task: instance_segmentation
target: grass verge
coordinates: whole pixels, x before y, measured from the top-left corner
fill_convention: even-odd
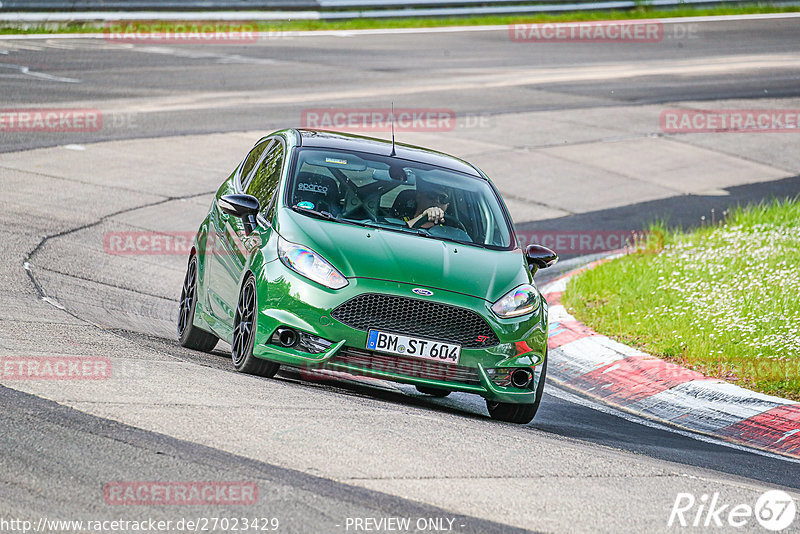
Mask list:
[[[659,224],[650,230],[663,233],[664,240],[650,239],[655,245],[603,264],[572,279],[565,294],[564,303],[574,316],[601,333],[650,353],[714,377],[721,378],[764,393],[800,400],[800,237],[800,202],[796,199],[772,202],[733,210],[721,224],[710,224],[687,233],[668,230]]]
[[[800,6],[777,6],[769,4],[760,3],[751,5],[735,6],[721,6],[710,8],[700,8],[652,9],[644,5],[628,10],[614,11],[575,12],[559,14],[506,15],[490,15],[482,16],[378,19],[361,18],[328,21],[320,20],[259,21],[252,21],[256,31],[267,32],[317,30],[346,30],[392,28],[413,28],[486,25],[505,25],[513,23],[538,23],[571,22],[605,20],[625,20],[748,14],[800,12]],[[0,34],[103,33],[107,28],[104,24],[80,22],[60,23],[22,23],[0,22]],[[158,23],[159,31],[169,32],[184,24],[178,21],[143,21],[138,23],[145,30]],[[213,12],[209,18],[213,21]]]

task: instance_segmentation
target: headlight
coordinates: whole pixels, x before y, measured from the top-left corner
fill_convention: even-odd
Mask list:
[[[287,267],[304,276],[320,284],[333,289],[340,289],[348,285],[347,279],[326,260],[309,248],[286,240],[279,236],[278,241],[278,256]]]
[[[529,284],[524,284],[510,291],[491,306],[492,311],[498,316],[502,318],[511,318],[532,313],[538,309],[540,305],[540,301],[538,292],[536,288]]]

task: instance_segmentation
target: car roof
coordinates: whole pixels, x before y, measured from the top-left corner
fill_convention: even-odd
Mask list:
[[[350,150],[388,156],[391,155],[392,141],[363,136],[322,130],[304,129],[299,129],[301,146]],[[467,162],[447,154],[411,145],[400,143],[395,143],[395,154],[397,158],[419,162],[457,171],[477,177],[485,178],[475,167]]]

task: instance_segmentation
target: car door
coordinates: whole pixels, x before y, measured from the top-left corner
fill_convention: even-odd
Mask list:
[[[233,280],[236,265],[240,260],[231,256],[237,255],[236,249],[231,247],[231,236],[243,234],[243,225],[241,220],[227,214],[215,205],[212,211],[213,232],[209,232],[207,247],[208,256],[206,277],[209,281],[207,292],[213,314],[228,328],[232,328],[233,314],[236,301],[231,302],[231,292],[237,292],[238,299],[238,278]],[[218,192],[217,197],[224,195],[244,192],[241,186],[253,173],[265,152],[276,141],[272,138],[267,138],[256,144],[247,155],[233,177],[225,182]]]
[[[268,240],[271,227],[263,225],[264,217],[259,218],[262,222],[250,236],[246,236],[241,218],[229,217],[228,223],[223,226],[224,234],[220,236],[225,253],[219,256],[218,265],[222,268],[226,281],[221,287],[224,292],[221,296],[224,301],[227,312],[225,319],[232,329],[235,309],[239,295],[239,284],[249,255],[262,243]],[[262,208],[262,214],[268,210],[277,186],[280,180],[285,154],[285,147],[282,139],[277,138],[267,148],[254,169],[242,182],[244,192],[257,198]]]

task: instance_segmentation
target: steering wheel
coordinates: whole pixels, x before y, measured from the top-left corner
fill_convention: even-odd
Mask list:
[[[461,221],[452,216],[445,218],[444,223],[445,225],[453,227],[461,230],[466,234],[468,234],[466,228]]]
[[[351,218],[356,218],[352,215],[362,212],[372,221],[377,222],[378,218],[377,214],[368,208],[366,204],[357,194],[353,193],[351,197],[349,193],[345,199],[346,208],[342,212],[342,217]]]
[[[450,226],[461,230],[468,234],[465,227],[461,222],[451,215],[445,215],[443,225]],[[421,228],[425,223],[431,222],[426,218],[420,218],[411,228],[417,229]]]

